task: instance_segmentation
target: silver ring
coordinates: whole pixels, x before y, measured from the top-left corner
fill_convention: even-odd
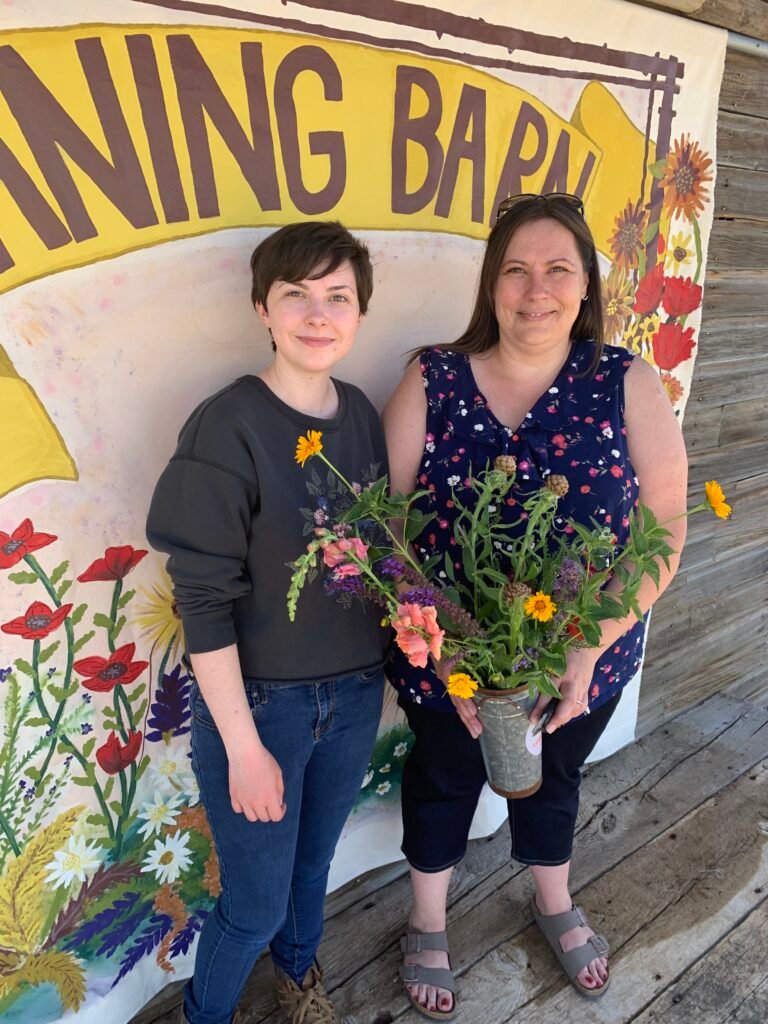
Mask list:
[[[580,700],[574,699],[574,702],[580,705],[584,705],[586,702],[582,700]]]

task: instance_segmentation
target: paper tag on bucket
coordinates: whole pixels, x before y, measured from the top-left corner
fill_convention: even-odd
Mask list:
[[[537,757],[541,754],[542,746],[542,732],[532,724],[528,727],[525,738],[526,749],[532,756]]]

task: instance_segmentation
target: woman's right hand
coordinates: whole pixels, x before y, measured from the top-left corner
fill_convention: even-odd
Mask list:
[[[457,711],[460,718],[473,738],[477,739],[483,731],[483,727],[478,715],[477,707],[473,700],[456,697],[448,694]]]
[[[229,789],[232,808],[237,813],[243,813],[249,821],[276,822],[283,818],[287,807],[283,802],[284,788],[282,772],[278,763],[263,744],[259,742],[229,758]]]

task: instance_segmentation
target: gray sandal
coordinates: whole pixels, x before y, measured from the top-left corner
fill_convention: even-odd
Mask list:
[[[567,976],[576,989],[583,995],[589,998],[601,997],[607,990],[610,982],[610,975],[601,986],[596,988],[588,988],[581,983],[576,975],[596,957],[603,957],[609,954],[609,944],[603,935],[593,935],[584,944],[566,952],[561,949],[560,938],[563,934],[577,926],[591,927],[582,908],[578,906],[572,906],[571,910],[556,915],[544,915],[539,912],[534,898],[531,899],[531,908],[534,918]]]
[[[451,968],[434,968],[412,963],[403,965],[400,969],[400,976],[406,987],[406,992],[413,1007],[423,1015],[433,1020],[449,1020],[454,1016],[456,1009],[455,981]],[[409,931],[400,942],[400,947],[403,954],[420,952],[426,950],[449,952],[447,936],[446,931],[427,933]],[[453,998],[450,1010],[429,1010],[417,1001],[407,987],[414,984],[434,986],[451,992]]]

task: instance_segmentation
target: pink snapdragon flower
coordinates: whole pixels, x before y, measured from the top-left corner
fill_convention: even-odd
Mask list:
[[[323,546],[323,558],[325,566],[335,569],[339,575],[360,575],[360,568],[349,559],[350,552],[361,561],[366,561],[368,548],[358,537],[344,538],[331,542]]]
[[[440,658],[444,632],[438,625],[436,608],[429,606],[421,606],[417,604],[397,604],[397,616],[391,620],[396,633],[396,643],[404,653],[413,667],[425,668],[430,654],[436,659]]]

